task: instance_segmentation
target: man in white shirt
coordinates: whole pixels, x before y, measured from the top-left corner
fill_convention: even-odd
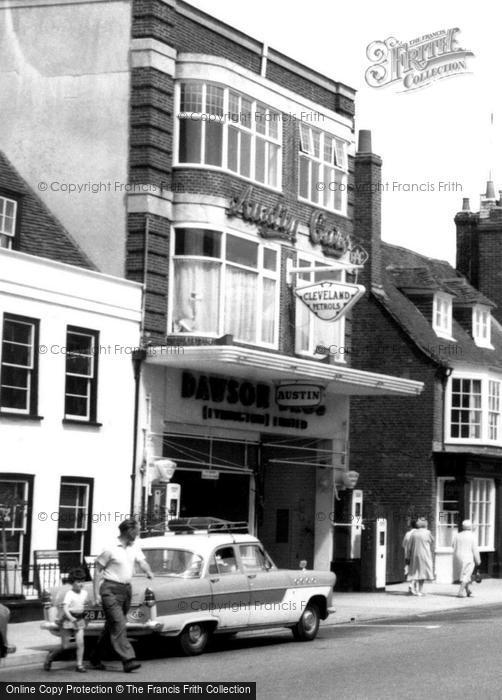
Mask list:
[[[102,552],[97,559],[94,580],[94,596],[96,601],[101,601],[106,620],[105,626],[95,649],[91,655],[90,662],[96,669],[104,669],[101,659],[104,655],[108,643],[122,660],[124,671],[129,672],[140,668],[141,664],[136,660],[134,650],[127,637],[126,621],[131,601],[131,583],[136,562],[149,579],[153,579],[153,574],[139,545],[135,540],[138,535],[138,525],[134,519],[126,519],[119,526],[120,536],[116,542]]]

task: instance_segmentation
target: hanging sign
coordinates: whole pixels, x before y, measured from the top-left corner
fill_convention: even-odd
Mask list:
[[[295,293],[309,309],[313,313],[321,320],[334,322],[346,313],[358,300],[365,293],[365,288],[361,285],[326,280],[320,282],[295,289]]]
[[[285,384],[276,387],[276,404],[281,407],[314,407],[320,405],[323,398],[323,387],[317,385],[303,384]]]
[[[211,480],[218,480],[219,478],[219,472],[215,470],[202,470],[201,473],[201,477],[202,479]]]
[[[363,265],[368,261],[369,255],[365,248],[359,244],[355,244],[350,251],[350,263],[357,265]]]

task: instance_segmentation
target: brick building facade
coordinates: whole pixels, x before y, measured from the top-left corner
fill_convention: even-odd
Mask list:
[[[38,124],[56,123],[71,155],[37,153],[48,186],[47,199],[97,266],[144,285],[143,349],[134,356],[137,380],[136,461],[132,472],[133,500],[136,511],[164,521],[167,514],[210,515],[249,521],[279,565],[296,565],[304,558],[319,568],[330,568],[334,557],[331,518],[335,487],[347,470],[348,403],[351,395],[400,395],[411,401],[422,388],[418,382],[351,368],[340,352],[328,355],[317,347],[342,348],[350,334],[350,316],[329,323],[318,319],[295,295],[296,288],[324,281],[337,284],[353,283],[356,267],[350,256],[354,230],[355,181],[354,146],[354,90],[305,66],[187,4],[177,0],[133,0],[127,2],[44,0],[8,11],[26,34],[15,36],[8,59],[23,76],[17,47],[36,29],[52,37],[51,18],[57,9],[58,26],[65,25],[66,62],[57,70],[49,66],[43,89],[55,102],[45,102]],[[98,171],[104,188],[84,188],[71,198],[60,197],[62,183]],[[36,78],[28,87],[16,81],[6,84],[20,105],[38,91]],[[23,153],[27,125],[9,130],[8,146]],[[101,43],[99,53],[80,50],[113,31],[113,41]],[[63,99],[77,72],[80,88],[72,101]],[[277,388],[293,384],[288,399],[278,398]],[[296,396],[298,384],[309,400]],[[26,151],[25,170],[33,167]]]
[[[363,276],[367,291],[354,316],[350,354],[353,366],[423,381],[424,389],[416,401],[406,402],[398,397],[382,401],[375,397],[352,398],[350,422],[351,466],[361,473],[359,485],[364,492],[364,515],[388,518],[388,539],[387,582],[403,580],[403,559],[402,540],[412,518],[425,515],[436,540],[436,573],[439,581],[451,582],[452,537],[463,518],[471,518],[476,525],[485,573],[498,576],[502,539],[500,528],[500,470],[502,466],[502,442],[499,395],[502,372],[502,338],[496,304],[501,292],[497,262],[501,255],[499,211],[495,198],[484,198],[479,215],[466,210],[457,215],[457,271],[449,263],[381,242],[379,213],[381,196],[379,159],[360,151],[356,156],[356,174],[360,163],[372,158],[373,165],[368,182],[375,194],[370,205],[366,200],[356,204],[356,231],[373,253],[374,264],[364,269]]]

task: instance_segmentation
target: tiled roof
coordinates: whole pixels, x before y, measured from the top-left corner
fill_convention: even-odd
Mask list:
[[[447,262],[428,257],[400,247],[382,243],[383,279],[383,288],[373,288],[373,294],[399,325],[422,351],[435,362],[443,366],[475,365],[502,370],[502,328],[492,316],[491,340],[494,350],[476,346],[471,335],[454,319],[452,327],[454,342],[437,336],[430,322],[410,299],[401,291],[403,279],[416,279],[416,274],[409,275],[410,270],[426,270],[427,274],[421,273],[420,278],[428,281],[435,280],[442,289],[451,288],[450,293],[454,294],[465,303],[467,299],[475,303],[493,304],[476,290]],[[399,267],[403,267],[403,275],[399,271]]]
[[[4,153],[0,151],[0,189],[9,193],[15,198],[20,197],[19,213],[20,217],[20,227],[16,235],[16,242],[14,247],[21,252],[89,269],[96,270],[94,265],[64,227],[23,179],[7,158]]]
[[[408,268],[404,267],[395,267],[389,266],[388,269],[394,277],[395,286],[401,289],[416,289],[436,291],[441,288],[429,269],[425,267]]]

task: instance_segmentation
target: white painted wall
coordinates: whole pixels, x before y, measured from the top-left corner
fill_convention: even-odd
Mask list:
[[[124,275],[126,216],[124,191],[114,183],[126,183],[128,175],[128,137],[130,80],[129,59],[131,12],[129,0],[110,2],[85,1],[70,4],[37,0],[27,0],[17,7],[10,7],[11,3],[0,3],[0,106],[1,112],[0,147],[22,175],[72,234],[100,270],[111,274]],[[81,186],[81,191],[70,193],[62,188],[70,184]],[[106,187],[93,193],[90,185]]]
[[[31,550],[56,548],[57,516],[61,475],[94,478],[93,512],[96,518],[103,514],[92,530],[91,553],[98,553],[105,543],[115,536],[117,525],[129,511],[130,503],[133,432],[134,388],[131,352],[138,345],[141,314],[141,285],[13,251],[0,249],[0,322],[4,312],[40,319],[39,391],[38,412],[44,420],[34,421],[0,416],[0,472],[26,473],[35,475]],[[66,324],[97,330],[100,334],[97,419],[102,427],[63,425],[65,365]]]

